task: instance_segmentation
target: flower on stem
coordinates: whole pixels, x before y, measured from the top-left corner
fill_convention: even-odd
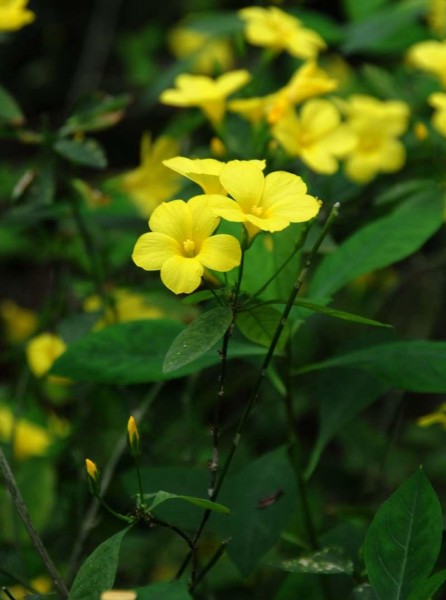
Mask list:
[[[85,465],[88,477],[90,488],[93,495],[98,495],[100,490],[100,474],[95,463],[87,458],[85,461]]]
[[[265,176],[260,168],[253,165],[245,164],[240,161],[231,161],[222,170],[220,177],[222,185],[229,193],[233,199],[224,196],[214,195],[209,196],[210,207],[215,214],[229,221],[240,222],[244,224],[250,238],[262,230],[271,232],[280,231],[287,227],[290,223],[305,222],[315,217],[320,210],[321,202],[306,193],[307,187],[299,176],[282,171],[273,172]]]
[[[241,263],[241,249],[238,240],[231,235],[221,234],[212,236],[219,223],[220,219],[212,213],[208,205],[208,196],[197,196],[190,199],[187,203],[182,200],[176,200],[162,204],[155,209],[149,221],[151,232],[144,234],[137,240],[132,257],[136,265],[148,271],[160,270],[161,279],[164,285],[176,294],[193,292],[200,284],[205,268],[226,273]]]
[[[155,208],[164,201],[170,200],[176,193],[180,186],[178,175],[165,168],[162,161],[176,155],[179,149],[179,145],[177,141],[164,135],[152,142],[149,134],[145,133],[141,139],[140,166],[115,178],[117,186],[125,192],[136,206],[141,215],[148,218]]]
[[[139,431],[135,420],[133,416],[130,416],[127,427],[130,452],[133,457],[138,457],[141,453],[141,448]]]
[[[29,0],[2,0],[0,3],[0,31],[14,31],[20,29],[24,26],[31,23],[35,20],[35,14],[26,8]]]
[[[222,194],[226,196],[227,192],[222,185],[219,177],[223,168],[227,163],[214,159],[191,159],[179,156],[164,161],[163,164],[173,170],[198,184],[203,190],[205,194]],[[254,165],[262,170],[265,168],[266,164],[265,160],[253,160],[249,161],[238,161]]]
[[[409,107],[405,102],[393,100],[382,101],[370,96],[357,94],[351,97],[345,102],[340,101],[341,106],[347,115],[347,124],[356,136],[356,143],[346,158],[345,169],[347,176],[355,182],[362,184],[369,182],[381,172],[392,173],[400,169],[404,164],[406,156],[405,147],[398,137],[405,133],[408,125],[409,115]]]
[[[247,70],[237,70],[226,73],[215,79],[205,76],[199,75],[181,74],[175,80],[176,88],[168,89],[163,92],[160,97],[160,102],[167,105],[182,107],[199,107],[205,114],[213,124],[217,125],[222,121],[225,111],[227,97],[250,81],[251,76]]]
[[[178,59],[190,58],[191,66],[192,70],[199,73],[207,74],[211,73],[217,68],[221,71],[226,71],[232,68],[233,62],[233,53],[229,41],[220,38],[216,38],[210,34],[189,28],[186,23],[175,27],[169,32],[168,39],[168,43],[171,51]]]
[[[316,57],[320,51],[326,48],[326,43],[316,31],[303,27],[300,20],[276,7],[271,6],[267,8],[251,7],[241,9],[238,13],[241,19],[246,22],[245,35],[248,42],[254,45],[268,48],[276,52],[286,51],[294,57],[307,59]]]
[[[428,99],[428,103],[436,110],[432,117],[432,123],[434,127],[442,136],[446,137],[446,93],[437,92],[430,95]]]
[[[272,129],[272,135],[280,144],[289,156],[298,157],[315,172],[326,174],[334,174],[338,169],[338,159],[342,158],[354,147],[356,139],[353,133],[345,124],[341,123],[341,116],[339,111],[332,102],[322,99],[308,100],[303,106],[299,114],[295,112],[289,112],[281,119],[275,125]]]
[[[12,300],[6,299],[0,302],[0,317],[3,322],[3,325],[7,339],[13,343],[20,343],[33,334],[37,327],[38,323],[38,318],[35,312],[17,304]]]
[[[438,77],[443,87],[446,87],[446,41],[427,40],[418,43],[409,48],[407,55],[408,62],[415,67],[419,69],[433,74]]]

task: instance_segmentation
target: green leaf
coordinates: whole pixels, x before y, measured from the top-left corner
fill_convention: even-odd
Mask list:
[[[428,192],[430,195],[435,196],[439,193],[436,182],[428,179],[411,179],[399,182],[396,182],[390,187],[383,189],[375,198],[375,204],[378,205],[388,204],[404,200],[408,197],[420,197]],[[372,68],[369,64],[366,68]]]
[[[319,430],[317,439],[313,447],[305,473],[306,478],[311,477],[328,442],[348,424],[359,413],[374,402],[388,389],[389,385],[366,372],[343,370],[331,370],[318,376],[316,384],[316,394],[319,406]]]
[[[296,373],[305,373],[317,370],[335,367],[350,367],[361,368],[371,372],[394,387],[414,392],[444,393],[446,389],[446,342],[416,341],[407,341],[378,345],[335,357],[326,361],[306,366],[296,371]]]
[[[330,297],[347,283],[360,276],[389,265],[406,257],[419,249],[443,224],[443,196],[438,190],[436,195],[430,192],[423,196],[410,199],[399,206],[389,215],[379,219],[356,232],[339,246],[332,254],[323,259],[316,270],[308,292],[309,297],[322,298]]]
[[[436,573],[427,579],[420,582],[415,588],[410,595],[408,600],[430,600],[433,596],[440,588],[446,580],[446,570],[443,570]]]
[[[375,11],[383,5],[388,4],[389,0],[362,0],[360,3],[356,0],[342,0],[342,5],[345,12],[349,20],[354,21],[361,20],[365,18],[369,15],[373,15]]]
[[[392,496],[381,505],[368,530],[365,541],[365,563],[369,579],[378,600],[400,600],[408,597],[418,584],[428,576],[435,564],[440,550],[442,534],[442,514],[439,499],[421,468],[417,472],[404,482]]]
[[[191,597],[188,591],[187,583],[183,581],[174,581],[170,582],[162,582],[153,584],[149,586],[136,589],[137,595],[137,600],[190,600]]]
[[[248,339],[263,346],[269,347],[281,319],[281,312],[269,306],[261,305],[249,310],[245,310],[239,314],[236,323],[243,335]],[[287,322],[277,344],[276,350],[280,351],[284,349],[290,332],[289,324]]]
[[[68,135],[73,133],[100,130],[111,127],[120,121],[124,115],[124,110],[131,100],[129,95],[112,96],[96,93],[94,95],[82,100],[60,130],[60,135]]]
[[[294,473],[284,447],[261,457],[244,468],[238,474],[228,477],[219,499],[230,508],[231,513],[228,517],[213,516],[212,520],[224,538],[232,538],[227,548],[228,554],[243,575],[247,576],[254,570],[260,560],[278,541],[283,530],[296,508],[297,492]]]
[[[310,302],[297,298],[294,304],[303,308],[329,316],[340,319],[361,324],[373,326],[391,328],[392,325],[384,323],[354,314],[329,307],[324,306],[320,304]]]
[[[286,572],[320,574],[331,575],[342,574],[353,575],[353,563],[351,559],[346,556],[342,548],[334,547],[327,547],[313,553],[302,556],[296,559],[291,559],[272,565]]]
[[[0,121],[6,122],[12,125],[19,126],[24,122],[24,116],[20,108],[13,97],[10,94],[3,86],[0,86]]]
[[[77,574],[69,593],[68,600],[97,600],[102,592],[112,588],[115,579],[119,557],[119,553],[122,540],[125,534],[129,531],[130,527],[127,527],[111,537],[96,548],[90,556],[85,561]]]
[[[56,141],[53,147],[57,153],[71,162],[77,164],[100,169],[107,167],[107,160],[103,149],[97,141],[91,138],[86,138],[81,140],[71,139],[60,139]]]
[[[69,345],[68,350],[57,359],[50,373],[66,376],[74,380],[123,385],[167,380],[181,377],[218,363],[220,359],[217,351],[212,350],[202,356],[198,360],[170,373],[164,373],[162,367],[165,356],[174,339],[180,332],[185,330],[184,325],[177,321],[168,319],[153,319],[118,323],[88,334]],[[231,345],[230,358],[263,355],[264,349],[259,347],[234,341]]]
[[[157,506],[169,500],[176,499],[181,500],[204,509],[224,514],[229,514],[230,510],[224,505],[204,499],[185,495],[178,495],[163,491],[159,491],[152,494],[144,494],[145,499],[152,499],[151,503],[147,506],[147,510],[150,511],[154,510]]]
[[[175,339],[167,352],[163,365],[163,372],[166,373],[176,370],[192,362],[204,354],[218,342],[223,337],[231,323],[233,315],[230,307],[222,307],[218,306],[202,314],[185,328]]]

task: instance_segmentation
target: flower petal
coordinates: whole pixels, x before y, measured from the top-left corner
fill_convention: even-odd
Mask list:
[[[204,269],[202,265],[196,258],[192,258],[176,255],[168,259],[163,265],[161,269],[161,279],[164,285],[176,294],[185,293],[190,293],[196,289],[200,284]]]
[[[219,224],[220,219],[214,214],[209,205],[209,195],[200,195],[192,198],[188,201],[188,205],[191,212],[193,226],[192,227],[192,238],[198,246],[211,235]]]
[[[196,257],[205,267],[222,272],[226,272],[239,265],[241,260],[241,249],[238,240],[233,236],[224,234],[221,234],[205,239],[200,252]]]
[[[245,214],[239,204],[233,200],[224,196],[216,195],[209,195],[209,206],[212,212],[216,215],[223,218],[228,221],[233,222],[245,222]]]
[[[181,243],[185,240],[192,237],[192,217],[187,203],[182,200],[174,200],[160,205],[155,209],[149,221],[149,226],[152,231],[163,233]]]
[[[171,169],[197,183],[203,190],[206,194],[227,194],[222,186],[218,178],[225,163],[215,159],[192,159],[178,156],[164,161],[163,164]]]
[[[311,219],[317,215],[320,209],[320,202],[313,197],[306,194],[307,188],[302,179],[296,175],[282,171],[278,171],[270,174],[265,178],[265,187],[262,201],[262,205],[265,210],[265,217],[285,219],[289,222],[303,222]],[[279,229],[267,229],[271,232]]]
[[[264,183],[264,176],[261,170],[252,164],[235,160],[228,163],[222,170],[220,176],[220,180],[223,186],[240,205],[243,211],[250,213],[252,206],[256,206],[259,202],[262,194]]]
[[[162,233],[154,232],[150,232],[142,235],[137,241],[133,251],[132,258],[136,265],[148,271],[157,270],[161,269],[164,262],[173,256],[181,254],[180,245],[176,240]]]

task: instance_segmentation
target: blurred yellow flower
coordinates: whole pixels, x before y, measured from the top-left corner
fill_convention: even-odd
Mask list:
[[[356,134],[356,144],[346,158],[345,169],[347,176],[355,182],[362,184],[369,182],[381,172],[390,173],[397,171],[404,165],[406,154],[404,144],[397,138],[405,133],[408,126],[409,114],[409,107],[405,102],[393,100],[382,101],[368,95],[353,95],[344,103],[340,103],[347,115],[347,124]]]
[[[46,594],[51,592],[52,587],[52,583],[50,578],[46,575],[42,575],[31,580],[30,583],[33,589],[40,594]],[[18,585],[8,586],[7,588],[10,594],[17,600],[25,600],[25,597],[30,595],[30,590],[21,585],[17,584]]]
[[[355,146],[355,137],[352,131],[345,124],[341,123],[341,116],[339,111],[333,103],[327,100],[317,99],[307,101],[303,106],[299,115],[293,111],[288,113],[273,126],[272,135],[281,145],[287,154],[294,157],[299,157],[315,172],[326,174],[333,174],[339,169],[338,159],[343,158]]]
[[[60,337],[54,334],[47,332],[43,332],[30,340],[27,345],[26,352],[29,367],[36,377],[44,377],[51,368],[56,359],[66,350],[66,345]]]
[[[422,142],[426,140],[429,136],[429,131],[425,124],[421,121],[417,121],[414,125],[413,129],[415,137],[420,141]]]
[[[438,424],[442,425],[442,427],[446,429],[446,403],[442,403],[437,410],[431,413],[422,416],[417,419],[417,424],[422,427],[428,427],[434,424]]]
[[[22,460],[34,456],[41,456],[45,454],[52,441],[52,437],[47,429],[28,420],[21,418],[16,420],[10,408],[9,407],[0,405],[0,440],[5,443],[9,443],[13,438],[13,454],[17,459]]]
[[[128,590],[107,590],[109,591],[102,592],[100,600],[136,600],[137,596],[136,592]]]
[[[177,141],[171,138],[164,136],[159,137],[156,141],[152,142],[149,133],[144,133],[141,142],[141,162],[140,166],[120,176],[116,180],[118,185],[129,197],[143,217],[148,218],[153,211],[159,204],[172,198],[180,187],[180,178],[164,167],[163,161],[177,154],[179,150],[179,145]]]
[[[250,7],[239,10],[238,14],[242,20],[246,22],[245,37],[249,43],[270,49],[276,52],[285,51],[295,57],[305,59],[315,58],[321,50],[326,48],[325,42],[318,33],[310,29],[303,27],[300,20],[276,7],[271,6],[266,8],[258,7]]]
[[[160,102],[169,105],[181,107],[198,107],[202,110],[212,123],[219,124],[224,116],[227,97],[249,82],[251,76],[247,70],[237,70],[226,73],[215,79],[206,76],[185,74],[179,75],[175,80],[176,88],[165,90],[160,97]]]
[[[0,0],[0,31],[14,31],[19,29],[35,20],[35,14],[26,8],[29,0]]]
[[[223,272],[229,271],[240,264],[241,250],[238,240],[232,236],[224,234],[212,235],[219,223],[219,219],[208,209],[208,196],[197,196],[190,199],[187,203],[181,200],[164,203],[155,209],[149,221],[151,232],[144,234],[137,240],[132,257],[136,265],[148,271],[160,270],[162,283],[176,294],[193,292],[200,284],[205,268]]]
[[[111,298],[114,304],[114,310],[110,307],[105,308],[102,318],[94,325],[94,330],[100,329],[117,321],[122,322],[144,319],[154,319],[162,317],[164,313],[160,308],[150,305],[143,295],[126,289],[116,289],[111,292]],[[87,298],[84,303],[83,307],[86,312],[94,312],[103,310],[103,304],[102,299],[98,296],[94,295]]]
[[[164,161],[164,165],[186,177],[198,184],[206,194],[227,194],[219,178],[222,170],[226,163],[215,159],[191,159],[184,157],[175,157]],[[267,163],[263,160],[252,160],[250,161],[240,161],[243,163],[248,163],[253,164],[263,171]]]
[[[428,40],[416,44],[409,48],[407,55],[408,62],[419,69],[433,74],[438,77],[443,87],[446,87],[446,41]]]
[[[7,339],[13,343],[20,343],[29,337],[37,329],[38,319],[36,313],[29,309],[20,306],[10,299],[5,299],[0,304],[0,314]]]
[[[429,96],[428,101],[431,106],[434,107],[435,111],[434,115],[432,117],[432,123],[434,127],[441,135],[446,137],[446,93],[437,92]]]
[[[322,203],[313,197],[306,194],[307,188],[303,181],[299,176],[282,171],[273,172],[265,176],[259,167],[237,161],[231,161],[222,170],[220,177],[222,183],[233,199],[224,196],[214,195],[209,196],[210,207],[215,214],[229,221],[243,223],[251,239],[261,230],[273,232],[282,230],[292,223],[308,221],[317,215]]]
[[[446,34],[446,0],[430,0],[428,6],[427,21],[432,31],[437,34],[444,37]]]
[[[231,46],[228,40],[215,38],[208,34],[200,31],[189,28],[185,25],[181,25],[173,28],[169,33],[168,38],[169,47],[176,58],[181,59],[190,57],[191,61],[191,69],[196,72],[206,74],[212,74],[216,69],[220,72],[224,72],[230,70],[233,65],[233,54]]]

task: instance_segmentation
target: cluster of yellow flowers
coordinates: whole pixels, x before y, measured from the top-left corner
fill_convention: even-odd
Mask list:
[[[176,200],[162,204],[155,209],[149,221],[151,232],[143,234],[137,241],[132,256],[137,265],[148,271],[161,270],[161,279],[165,286],[176,294],[192,292],[200,285],[205,269],[226,272],[240,265],[242,250],[239,242],[233,235],[221,234],[213,235],[222,217],[228,221],[243,223],[249,240],[261,231],[278,232],[292,223],[308,221],[317,215],[321,202],[306,194],[306,185],[299,176],[282,171],[275,172],[265,176],[263,172],[265,161],[231,161],[224,163],[214,159],[188,159],[182,156],[165,161],[166,165],[194,181],[201,186],[205,194],[195,196],[188,201]]]
[[[17,30],[34,21],[35,17],[34,13],[26,8],[29,0],[0,0],[0,31],[8,32]]]

